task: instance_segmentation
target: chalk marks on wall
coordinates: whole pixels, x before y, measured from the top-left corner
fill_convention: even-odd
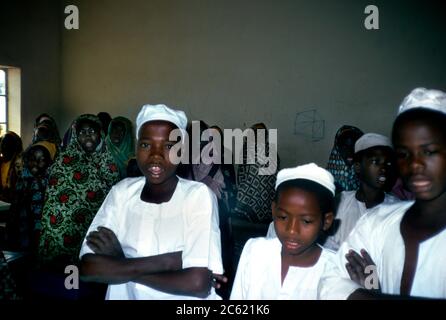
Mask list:
[[[316,109],[312,109],[296,113],[294,124],[294,134],[310,139],[314,142],[320,141],[320,140],[324,139],[325,129],[325,122],[318,113]]]

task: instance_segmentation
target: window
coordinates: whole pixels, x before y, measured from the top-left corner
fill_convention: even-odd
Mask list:
[[[8,121],[7,123],[8,115],[8,89],[7,84],[8,80],[7,78],[8,74],[6,69],[0,69],[0,136],[4,134],[8,129]]]
[[[21,69],[13,66],[0,65],[0,136],[4,135],[8,131],[12,131],[21,136]]]

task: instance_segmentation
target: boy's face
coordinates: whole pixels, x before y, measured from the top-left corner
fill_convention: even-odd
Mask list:
[[[297,256],[305,255],[308,249],[314,245],[318,237],[321,230],[327,230],[330,226],[333,219],[333,214],[329,213],[325,214],[321,213],[318,203],[317,197],[313,194],[304,190],[296,188],[289,188],[282,191],[279,195],[277,203],[273,201],[272,208],[275,230],[278,238],[282,244],[282,254]]]
[[[405,185],[414,193],[416,198],[422,200],[432,200],[446,193],[446,140],[444,131],[423,121],[406,121],[396,130],[394,144],[398,169],[401,177]]]
[[[76,129],[77,133],[78,140],[83,150],[87,153],[91,153],[95,151],[100,142],[100,128],[94,123],[90,121],[83,121],[79,123]]]
[[[30,172],[34,177],[41,177],[45,175],[47,169],[51,163],[51,160],[49,156],[48,151],[44,150],[41,148],[33,148],[30,152],[29,156],[27,160],[27,165]]]
[[[387,147],[374,147],[364,151],[359,162],[355,162],[355,170],[360,180],[368,186],[374,189],[378,189],[385,190],[389,184],[393,182],[394,159],[392,149]]]
[[[136,149],[136,157],[139,168],[151,185],[152,184],[157,185],[176,179],[175,173],[177,168],[170,160],[169,155],[170,149],[178,142],[169,140],[169,136],[172,130],[177,129],[175,125],[166,121],[151,121],[144,124],[139,131],[139,137]]]

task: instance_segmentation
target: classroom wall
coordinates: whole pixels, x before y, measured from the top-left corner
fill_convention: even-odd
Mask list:
[[[227,128],[243,128],[262,121],[270,128],[278,128],[279,152],[284,166],[313,161],[325,166],[336,130],[343,124],[355,125],[366,131],[388,134],[399,102],[415,86],[428,86],[446,90],[446,80],[445,5],[419,1],[316,0],[312,1],[280,0],[107,0],[69,0],[62,3],[77,5],[80,11],[80,30],[63,30],[61,53],[61,127],[66,126],[79,113],[107,111],[113,116],[122,115],[134,119],[141,105],[148,103],[164,103],[185,109],[190,119],[198,119]],[[380,30],[369,31],[364,28],[364,8],[373,2],[380,10]],[[324,122],[324,131],[319,130],[321,122],[314,122],[311,113],[298,114],[308,110],[317,110],[318,119]]]
[[[25,148],[31,141],[34,120],[41,113],[46,112],[58,119],[61,108],[60,103],[60,63],[61,59],[60,44],[60,1],[44,0],[33,1],[17,0],[12,1],[0,0],[0,65],[10,66],[21,68],[21,128],[20,132]]]

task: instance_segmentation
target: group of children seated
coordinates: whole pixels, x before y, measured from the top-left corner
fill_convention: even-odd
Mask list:
[[[68,264],[79,265],[82,283],[100,283],[108,285],[105,299],[219,299],[224,298],[239,299],[386,299],[394,297],[429,298],[446,298],[446,256],[442,248],[446,241],[446,92],[417,88],[403,100],[392,128],[391,139],[376,133],[363,133],[355,127],[345,126],[338,131],[327,169],[311,163],[283,169],[275,175],[270,208],[272,219],[268,232],[264,237],[250,239],[245,245],[233,277],[227,273],[222,248],[227,240],[222,229],[220,189],[215,185],[181,177],[177,173],[179,166],[172,161],[172,150],[185,139],[188,120],[184,112],[161,105],[144,105],[137,117],[135,157],[140,176],[123,178],[134,148],[127,142],[126,154],[118,147],[126,134],[133,134],[130,122],[120,121],[119,129],[109,130],[106,138],[97,117],[89,115],[80,116],[72,125],[68,145],[58,151],[58,144],[49,140],[34,142],[22,156],[30,178],[25,189],[46,191],[34,193],[18,202],[36,207],[33,230],[24,231],[23,223],[12,223],[21,246],[34,246],[40,272],[53,272],[61,274]],[[2,155],[13,165],[10,148],[4,153],[2,140]],[[176,140],[172,138],[176,129],[181,133]]]

